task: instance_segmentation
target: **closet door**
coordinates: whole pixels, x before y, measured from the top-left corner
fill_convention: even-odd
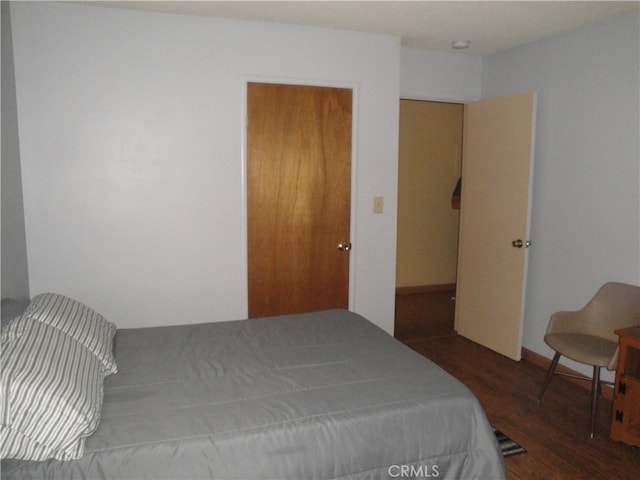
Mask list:
[[[275,84],[249,83],[248,88],[248,110],[247,160],[248,276],[249,318],[348,307],[349,278],[351,170],[352,91],[347,89]]]

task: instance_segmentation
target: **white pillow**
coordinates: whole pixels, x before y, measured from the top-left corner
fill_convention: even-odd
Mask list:
[[[93,353],[80,343],[60,330],[29,318],[19,317],[12,335],[2,335],[2,367],[0,387],[1,406],[0,417],[0,457],[28,460],[44,460],[48,458],[67,460],[82,458],[85,438],[95,431],[99,423],[103,397],[103,370],[101,362]]]
[[[109,322],[101,315],[85,305],[71,298],[56,293],[43,293],[33,298],[22,315],[32,318],[61,330],[81,343],[94,353],[101,361],[106,375],[117,373],[117,367],[113,354],[113,340],[116,330],[115,324]]]

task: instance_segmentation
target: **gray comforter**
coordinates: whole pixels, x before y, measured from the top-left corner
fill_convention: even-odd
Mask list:
[[[114,344],[119,373],[106,378],[102,418],[98,430],[86,442],[84,457],[79,460],[34,462],[2,461],[2,479],[54,478],[59,479],[243,479],[428,478],[495,479],[505,477],[503,459],[481,406],[468,389],[436,365],[415,353],[360,316],[347,311],[335,310],[301,315],[179,326],[119,330]]]

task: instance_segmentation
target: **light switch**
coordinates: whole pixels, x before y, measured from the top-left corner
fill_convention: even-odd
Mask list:
[[[373,213],[376,214],[382,214],[383,212],[383,197],[381,196],[375,196],[373,200]]]

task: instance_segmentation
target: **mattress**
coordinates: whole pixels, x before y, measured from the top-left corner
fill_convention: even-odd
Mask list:
[[[227,479],[436,478],[492,479],[505,478],[504,461],[484,412],[474,395],[460,382],[359,315],[345,310],[331,310],[298,315],[175,326],[117,330],[114,343],[118,373],[105,378],[103,407],[99,428],[86,442],[84,457],[78,460],[33,462],[6,459],[2,463],[2,479]]]

